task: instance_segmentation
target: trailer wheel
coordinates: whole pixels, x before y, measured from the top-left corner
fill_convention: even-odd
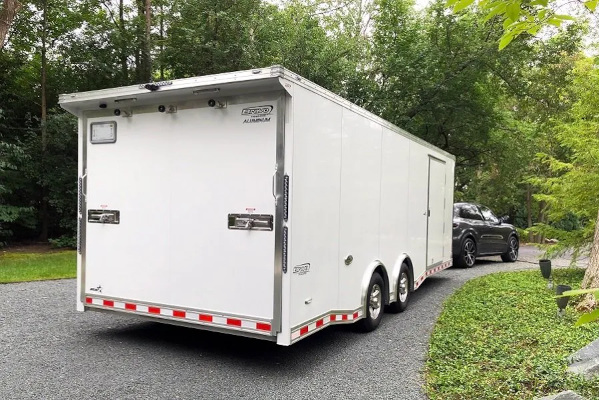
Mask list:
[[[389,311],[393,313],[398,313],[403,311],[407,308],[410,294],[410,277],[408,264],[404,263],[401,266],[398,280],[396,296],[397,300],[389,305]]]
[[[360,327],[362,331],[367,332],[375,330],[379,325],[383,316],[384,300],[384,289],[385,287],[383,279],[379,273],[374,273],[371,278],[367,293],[364,318],[360,320]]]

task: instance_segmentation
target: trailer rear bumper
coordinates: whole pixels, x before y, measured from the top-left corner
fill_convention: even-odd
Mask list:
[[[88,295],[84,301],[84,310],[114,311],[137,315],[162,322],[215,331],[231,333],[246,336],[258,337],[269,340],[276,340],[276,334],[271,320],[256,319],[251,317],[230,315],[185,308],[145,303],[136,301]]]

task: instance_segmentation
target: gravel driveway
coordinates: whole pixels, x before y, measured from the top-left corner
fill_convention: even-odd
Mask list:
[[[471,269],[451,268],[427,279],[413,295],[408,310],[400,315],[386,314],[378,330],[369,334],[356,333],[351,326],[332,326],[290,347],[280,347],[268,342],[149,322],[128,316],[91,312],[75,313],[75,280],[64,280],[0,285],[0,399],[223,399],[246,398],[250,399],[379,398],[426,399],[423,390],[423,370],[429,337],[443,301],[468,279],[497,271],[537,268],[538,251],[523,247],[520,261],[513,264],[501,263],[499,256],[480,261]]]

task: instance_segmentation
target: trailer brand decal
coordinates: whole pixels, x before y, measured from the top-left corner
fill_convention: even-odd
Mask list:
[[[241,115],[248,117],[244,119],[243,123],[253,123],[270,122],[271,118],[270,115],[273,110],[273,105],[261,105],[263,106],[248,107],[241,110]]]
[[[90,288],[90,291],[94,291],[97,292],[102,293],[102,288],[100,284],[99,286]]]
[[[85,303],[87,307],[133,312],[142,315],[149,315],[160,318],[182,320],[191,323],[247,331],[264,335],[271,335],[272,326],[270,321],[264,321],[234,317],[218,314],[211,314],[194,310],[179,309],[127,301],[101,298],[93,296],[85,297]]]
[[[304,264],[298,265],[294,267],[293,272],[295,274],[303,275],[309,272],[310,272],[310,263],[306,263]]]

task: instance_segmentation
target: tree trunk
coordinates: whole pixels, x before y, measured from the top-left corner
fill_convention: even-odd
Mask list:
[[[539,206],[540,209],[539,214],[539,223],[546,224],[547,220],[546,211],[547,205],[546,207],[546,202],[542,201],[540,201]],[[545,241],[545,235],[541,233],[540,233],[538,237],[538,243],[543,244]]]
[[[599,288],[599,235],[600,209],[596,224],[594,237],[589,259],[588,263],[582,284],[582,289]],[[588,295],[578,304],[577,309],[582,310],[588,310],[598,305],[595,299],[592,295]]]
[[[121,75],[122,85],[127,85],[129,82],[126,46],[127,42],[126,37],[126,32],[124,14],[124,0],[119,0],[119,18],[120,40],[120,53]]]
[[[44,0],[42,4],[43,10],[42,32],[41,39],[41,172],[41,195],[40,218],[41,227],[39,241],[46,241],[48,237],[49,216],[48,215],[48,189],[44,178],[46,153],[48,140],[47,135],[47,110],[46,87],[47,63],[46,49],[47,43],[47,1]]]
[[[527,227],[529,230],[532,226],[532,219],[531,210],[532,200],[531,185],[527,185],[526,203],[527,209]],[[529,231],[528,236],[528,242],[531,243],[533,242],[533,233]]]
[[[165,40],[164,33],[165,35],[164,28],[164,7],[161,3],[160,10],[160,64],[160,80],[163,81],[164,79],[164,64],[163,60],[164,46],[164,38]]]
[[[145,44],[144,48],[145,56],[144,64],[145,66],[144,74],[147,82],[151,81],[152,75],[151,45],[151,0],[145,0]]]
[[[6,36],[7,36],[17,11],[22,6],[19,2],[15,0],[4,0],[2,4],[2,8],[0,11],[0,50],[2,50],[5,44]]]
[[[150,45],[151,16],[150,11],[150,0],[137,0],[138,21],[137,28],[137,37],[138,49],[136,49],[136,75],[138,83],[150,82],[152,73]]]

